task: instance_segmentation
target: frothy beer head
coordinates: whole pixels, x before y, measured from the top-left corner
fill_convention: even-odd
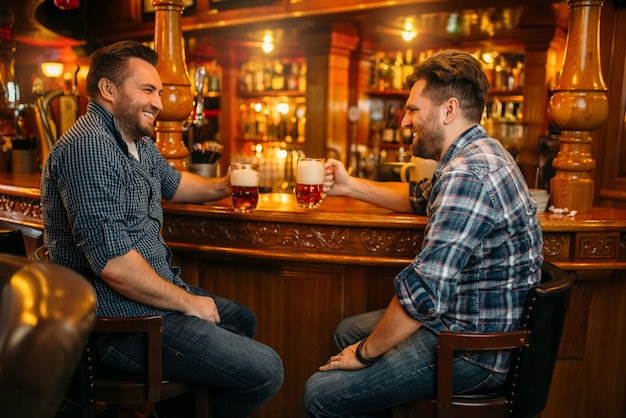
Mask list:
[[[231,171],[231,185],[235,186],[248,187],[254,187],[258,186],[259,180],[258,171],[251,169],[235,169]]]
[[[297,183],[299,184],[316,185],[323,184],[324,180],[324,160],[306,159],[302,159],[298,162],[297,169]]]

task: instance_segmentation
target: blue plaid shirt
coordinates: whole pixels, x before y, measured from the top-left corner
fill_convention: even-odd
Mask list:
[[[536,217],[536,203],[530,198],[526,183],[515,161],[496,139],[489,138],[483,126],[475,125],[459,137],[445,153],[430,181],[411,184],[411,200],[415,211],[424,210],[428,219],[421,251],[409,266],[397,275],[394,282],[400,303],[408,314],[436,332],[446,330],[457,332],[500,332],[518,328],[527,290],[540,282],[543,244],[541,227]],[[467,353],[464,357],[489,369],[499,372],[507,372],[509,355],[505,353],[477,353]]]
[[[135,316],[167,313],[126,298],[112,289],[99,276],[108,260],[126,253],[133,249],[139,252],[161,277],[182,287],[187,287],[179,277],[179,269],[171,266],[171,252],[160,235],[163,219],[161,198],[172,199],[180,181],[180,173],[167,163],[149,137],[136,141],[140,162],[131,155],[113,117],[106,109],[94,102],[89,102],[86,112],[55,144],[44,166],[41,182],[41,201],[45,229],[44,240],[53,261],[67,266],[79,272],[92,283],[96,294],[98,316]]]

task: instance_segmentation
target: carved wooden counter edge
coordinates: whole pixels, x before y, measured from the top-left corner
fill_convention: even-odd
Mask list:
[[[262,209],[246,214],[235,214],[228,199],[213,203],[209,206],[165,204],[165,224],[162,232],[165,239],[173,249],[227,254],[256,258],[271,258],[277,260],[310,261],[334,264],[349,264],[391,266],[405,266],[419,252],[425,225],[425,217],[402,214],[395,214],[365,203],[343,198],[328,198],[324,203],[327,209],[317,210],[302,209],[295,206],[292,195],[263,195],[269,209]]]

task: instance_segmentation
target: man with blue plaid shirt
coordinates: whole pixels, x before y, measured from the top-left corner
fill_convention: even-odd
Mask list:
[[[326,164],[325,191],[330,195],[345,195],[399,211],[413,211],[427,216],[424,241],[420,252],[408,266],[394,278],[395,294],[387,309],[354,316],[343,320],[337,327],[335,338],[341,352],[328,360],[307,382],[303,404],[309,417],[375,416],[384,409],[413,400],[434,396],[436,389],[437,332],[444,330],[459,332],[502,332],[514,329],[518,326],[527,291],[540,282],[542,261],[542,232],[536,216],[536,204],[530,197],[526,183],[515,161],[498,140],[489,137],[480,122],[490,86],[480,63],[468,53],[450,50],[437,53],[417,66],[411,79],[407,80],[410,90],[402,126],[413,130],[415,140],[411,147],[413,155],[439,161],[433,177],[407,186],[403,183],[381,183],[349,176],[342,163],[331,159]],[[466,353],[456,355],[454,366],[454,389],[456,393],[489,392],[503,384],[508,370],[509,356],[506,352]]]

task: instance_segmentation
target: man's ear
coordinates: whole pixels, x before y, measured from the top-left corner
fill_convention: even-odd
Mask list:
[[[450,123],[456,116],[459,110],[459,101],[454,97],[452,97],[446,101],[443,108],[444,116],[444,124]]]
[[[115,90],[115,86],[114,85],[109,79],[105,78],[101,78],[98,82],[98,87],[101,95],[105,100],[109,100],[109,101],[113,100],[113,95]]]

